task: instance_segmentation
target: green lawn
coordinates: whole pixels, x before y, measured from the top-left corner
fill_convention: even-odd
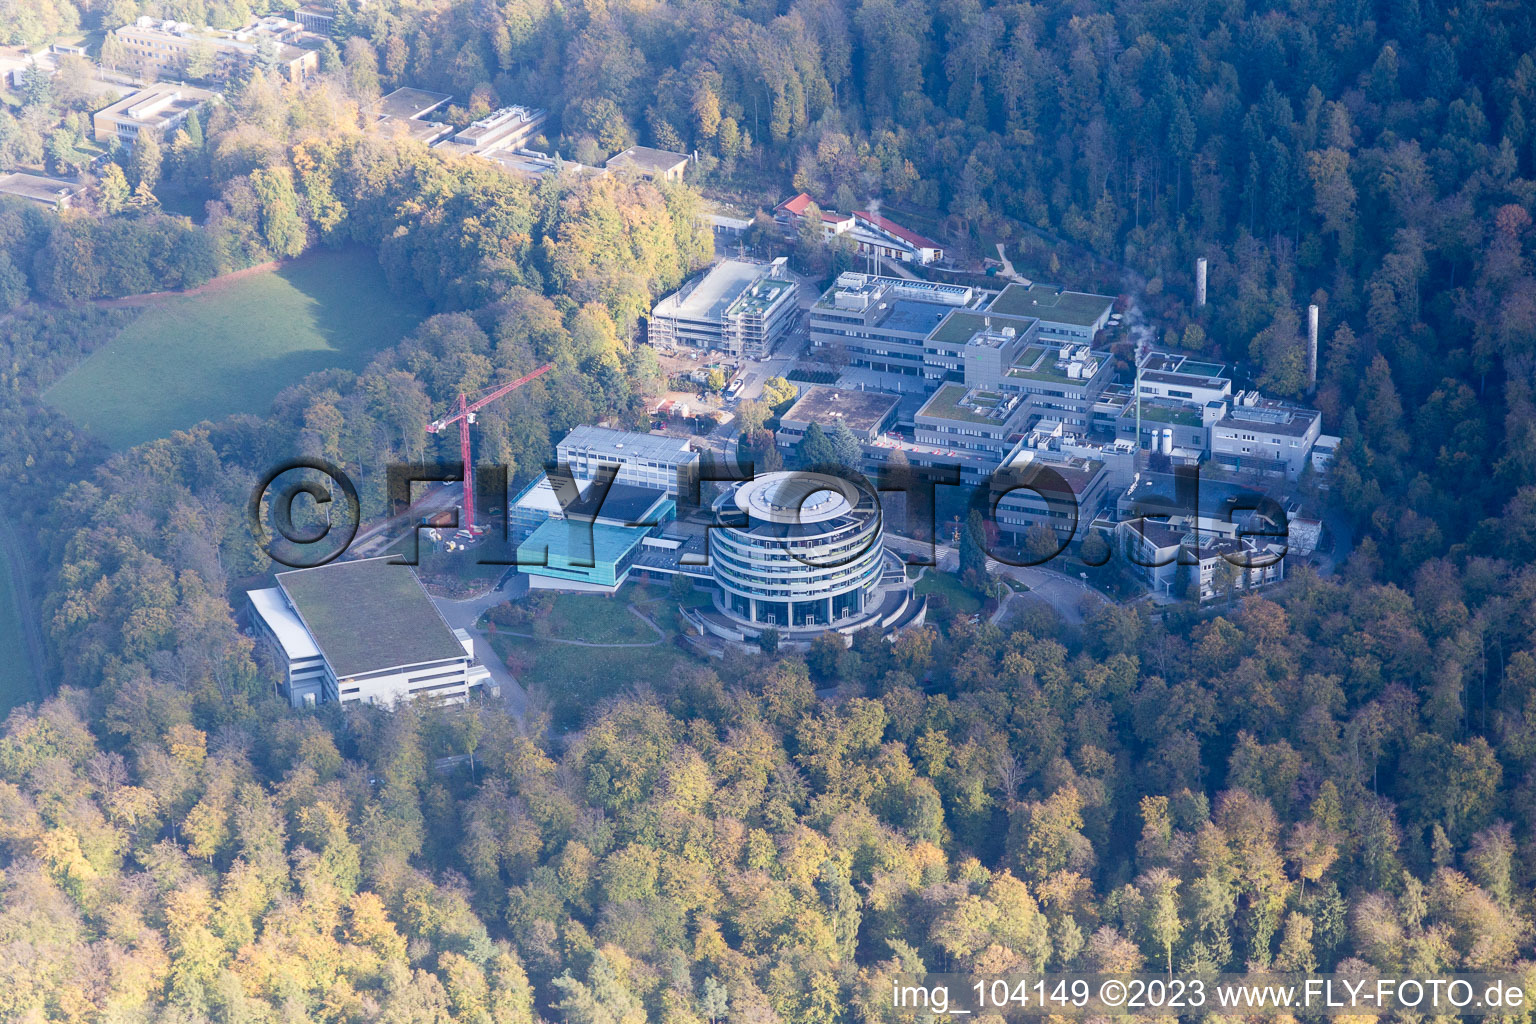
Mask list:
[[[548,619],[549,635],[557,638],[598,643],[649,643],[657,639],[656,633],[629,610],[628,592],[634,587],[626,587],[625,592],[613,597],[595,594],[558,594]]]
[[[663,686],[678,667],[693,661],[692,656],[674,646],[671,630],[677,602],[671,598],[668,586],[631,582],[616,595],[553,593],[554,604],[546,619],[535,628],[485,626],[494,651],[504,660],[511,654],[511,668],[524,686],[543,695],[552,706],[555,728],[562,730],[578,728],[586,711],[596,703],[625,692],[636,683],[650,682]],[[638,607],[669,633],[652,646],[616,647],[591,647],[557,643],[543,637],[599,643],[650,644],[658,635],[628,609]],[[506,630],[527,633],[536,629],[541,638],[510,636]],[[698,599],[708,600],[708,594],[696,593],[683,603],[692,604]]]
[[[28,659],[16,597],[12,584],[11,567],[4,551],[0,548],[0,720],[14,707],[38,699],[37,689],[28,667]]]
[[[500,658],[512,657],[511,669],[528,691],[545,696],[551,705],[555,729],[564,730],[578,728],[586,711],[597,703],[620,694],[642,681],[665,685],[677,668],[693,660],[667,640],[653,647],[591,648],[509,636],[503,633],[490,634],[491,645]]]
[[[957,575],[930,568],[917,583],[913,589],[916,594],[925,596],[941,594],[945,596],[951,609],[958,615],[971,615],[980,611],[985,600],[982,595],[964,585]]]
[[[44,399],[119,450],[210,420],[242,412],[264,414],[279,391],[313,372],[335,367],[361,370],[375,353],[396,343],[427,314],[426,305],[390,290],[372,252],[360,250],[314,252],[276,271],[216,283],[202,294],[170,297],[149,307],[117,336],[50,388]]]

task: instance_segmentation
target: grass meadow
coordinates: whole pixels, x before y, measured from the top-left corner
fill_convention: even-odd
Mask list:
[[[309,373],[331,368],[362,370],[374,354],[396,343],[427,315],[427,305],[391,291],[372,251],[360,250],[318,250],[275,270],[221,278],[191,293],[151,299],[133,322],[48,390],[44,400],[118,450],[235,413],[266,413],[275,395]]]

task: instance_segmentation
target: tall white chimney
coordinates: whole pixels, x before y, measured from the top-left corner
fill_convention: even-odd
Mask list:
[[[1307,368],[1309,388],[1315,390],[1317,382],[1318,361],[1319,309],[1318,304],[1311,304],[1308,308],[1308,345]]]
[[[1207,277],[1208,265],[1206,257],[1201,257],[1196,260],[1195,307],[1200,308],[1206,304],[1207,290]]]

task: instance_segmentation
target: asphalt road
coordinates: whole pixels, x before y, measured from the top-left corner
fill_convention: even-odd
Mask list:
[[[1080,624],[1096,606],[1111,603],[1110,599],[1080,579],[1063,572],[1040,566],[1013,566],[989,560],[988,569],[992,574],[1011,578],[1029,587],[1028,593],[1013,595],[1003,603],[1004,607],[1030,601],[1042,602],[1053,608],[1067,623]],[[947,572],[958,572],[958,552],[949,545],[937,544],[932,548],[937,569]],[[927,554],[927,547],[916,540],[887,533],[884,539],[886,546],[904,554]],[[995,615],[993,621],[1001,621]]]
[[[490,591],[475,598],[460,600],[434,597],[433,601],[451,628],[463,628],[474,638],[477,656],[500,686],[501,696],[513,714],[520,718],[525,714],[527,706],[527,692],[496,655],[487,636],[476,624],[485,611],[508,600],[525,596],[528,588],[526,576],[509,571]]]

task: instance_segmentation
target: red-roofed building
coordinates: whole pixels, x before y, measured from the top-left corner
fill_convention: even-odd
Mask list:
[[[775,215],[782,213],[794,218],[803,217],[807,209],[815,201],[806,193],[802,192],[780,203],[775,209]]]
[[[886,218],[866,211],[855,211],[853,216],[859,223],[875,233],[911,248],[915,261],[925,265],[943,258],[943,250],[940,244],[905,228]]]
[[[822,208],[821,215],[824,238],[847,235],[852,238],[859,254],[908,263],[929,264],[943,258],[943,249],[939,244],[879,215],[859,210],[848,216]],[[804,217],[815,201],[806,193],[802,192],[780,203],[774,210],[774,217],[790,238],[796,234]]]
[[[784,229],[787,235],[793,236],[798,232],[800,223],[815,201],[807,194],[802,192],[779,204],[774,210],[774,218]],[[822,209],[821,216],[824,237],[829,238],[851,230],[856,226],[854,217]]]

